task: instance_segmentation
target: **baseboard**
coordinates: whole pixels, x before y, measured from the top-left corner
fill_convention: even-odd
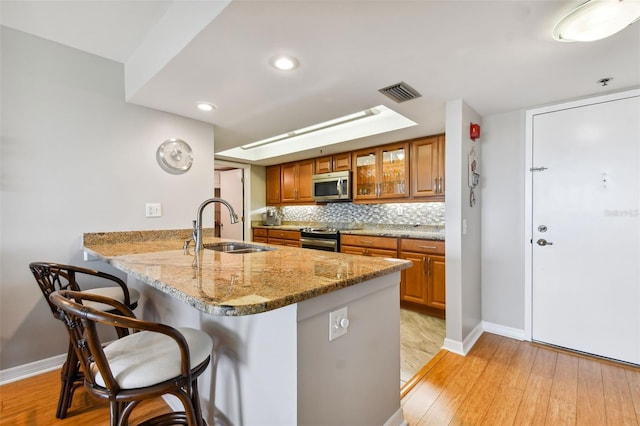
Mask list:
[[[523,329],[518,329],[497,324],[485,321],[483,321],[482,326],[483,330],[490,333],[518,340],[525,340],[525,333]]]
[[[67,354],[63,354],[14,367],[3,370],[0,370],[0,385],[6,384],[57,369],[61,368],[66,360]]]
[[[482,334],[483,332],[483,328],[482,323],[478,323],[478,324],[469,334],[462,342],[446,338],[445,339],[442,348],[459,355],[465,356],[471,349]]]
[[[184,411],[184,406],[176,396],[169,394],[165,394],[161,396],[161,397],[170,408],[173,411]]]
[[[463,351],[464,355],[468,354],[469,352],[475,344],[482,334],[484,330],[483,331],[482,323],[479,323],[469,334],[463,341]]]
[[[442,349],[444,349],[450,352],[460,355],[464,355],[462,342],[455,340],[447,338],[445,338],[443,344]]]
[[[403,413],[402,408],[399,408],[384,424],[383,426],[408,426],[408,422],[405,419]]]

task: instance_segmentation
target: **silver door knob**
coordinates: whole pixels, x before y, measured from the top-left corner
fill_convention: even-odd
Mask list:
[[[554,243],[548,241],[544,239],[538,239],[536,243],[540,246],[554,245],[552,244]]]

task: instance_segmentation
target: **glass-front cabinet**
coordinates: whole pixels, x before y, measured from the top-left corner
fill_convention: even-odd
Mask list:
[[[409,143],[399,143],[355,151],[353,155],[354,173],[354,199],[367,200],[365,199],[397,198],[408,197],[409,191],[407,177],[409,169]]]

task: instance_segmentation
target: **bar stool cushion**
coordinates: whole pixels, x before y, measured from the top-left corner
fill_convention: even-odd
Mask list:
[[[122,289],[119,287],[111,286],[113,287],[101,287],[83,290],[82,292],[112,298],[124,304],[124,295]],[[108,311],[113,309],[113,307],[109,305],[84,299],[83,305],[102,311]],[[130,305],[136,305],[139,299],[140,294],[137,290],[129,287],[128,289],[130,298]]]
[[[142,331],[119,339],[111,343],[104,348],[104,352],[107,358],[116,381],[122,389],[132,389],[150,386],[176,377],[181,374],[181,357],[179,349],[174,340],[168,336],[152,332]],[[189,348],[191,366],[198,366],[210,356],[213,346],[211,337],[203,331],[191,328],[177,328],[184,337]],[[97,384],[104,387],[105,383],[95,363],[91,367]]]

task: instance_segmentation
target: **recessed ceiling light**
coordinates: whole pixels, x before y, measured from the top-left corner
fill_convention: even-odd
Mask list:
[[[211,111],[217,108],[216,107],[216,106],[212,104],[203,102],[201,102],[197,104],[198,109],[202,110],[203,111]]]
[[[280,70],[287,71],[297,68],[299,64],[298,60],[295,57],[283,55],[273,58],[271,61],[271,65]]]

